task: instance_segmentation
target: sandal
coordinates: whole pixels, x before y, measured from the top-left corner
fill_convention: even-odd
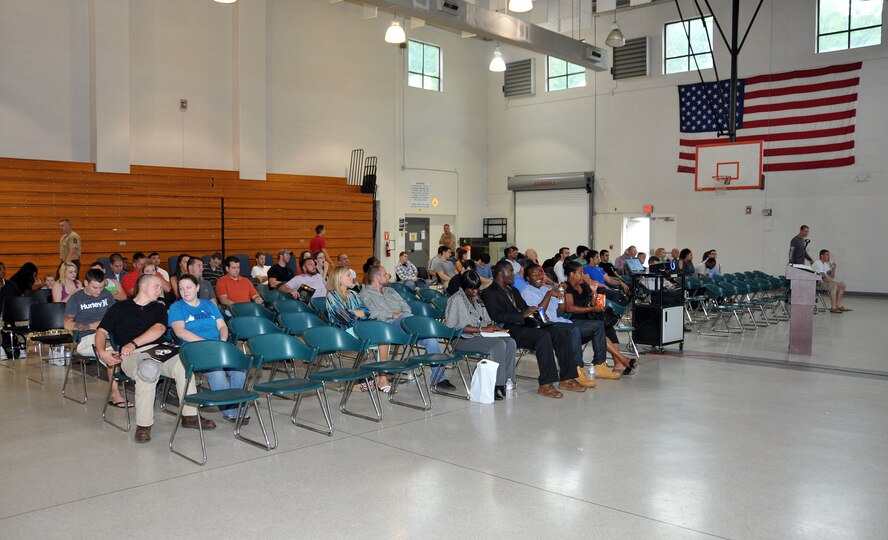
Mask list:
[[[134,407],[134,403],[127,401],[114,402],[113,400],[109,400],[108,404],[118,408],[124,409],[127,408],[132,408]]]
[[[360,391],[362,392],[366,392],[370,391],[370,389],[375,387],[375,382],[371,380],[371,382],[369,386],[368,386],[366,381],[362,381],[360,384]]]
[[[390,385],[385,385],[381,387],[380,386],[379,390],[384,393],[387,394],[393,394],[397,392],[398,391],[392,391],[392,386]]]

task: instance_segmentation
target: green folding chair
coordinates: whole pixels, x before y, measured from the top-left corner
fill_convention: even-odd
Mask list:
[[[274,290],[269,290],[261,292],[261,296],[264,302],[268,305],[273,305],[277,302],[288,298],[293,299],[289,295],[280,291]]]
[[[314,348],[317,356],[338,357],[340,368],[310,372],[307,378],[323,383],[338,383],[344,386],[339,408],[342,413],[376,422],[382,421],[383,414],[374,380],[374,372],[360,367],[362,357],[370,346],[365,342],[348,334],[345,330],[330,326],[308,328],[302,335],[307,345]],[[368,391],[376,416],[372,417],[349,410],[347,404],[355,383],[362,381],[368,386]],[[347,351],[354,351],[357,355],[351,368],[342,368],[342,353]],[[317,366],[317,359],[312,365]]]
[[[419,301],[408,301],[407,303],[411,310],[411,313],[415,316],[427,317],[434,319],[443,319],[444,315],[444,312],[427,303]]]
[[[227,322],[230,335],[230,341],[235,344],[239,342],[243,342],[244,351],[246,354],[246,340],[258,335],[284,332],[273,321],[260,316],[241,316],[232,318]]]
[[[377,356],[377,362],[365,362],[362,367],[377,374],[382,373],[413,373],[416,386],[422,400],[422,406],[394,399],[400,377],[395,377],[390,391],[387,396],[388,402],[420,410],[429,410],[431,406],[431,400],[423,390],[428,388],[428,383],[421,363],[413,361],[411,357],[405,357],[414,343],[413,336],[387,323],[380,321],[362,321],[355,324],[355,331],[359,338],[365,341],[369,347],[377,347],[377,352],[380,345],[388,345],[390,360],[380,361]],[[400,348],[400,354],[396,354],[395,349]],[[422,378],[425,384],[419,383]]]
[[[206,445],[201,420],[200,410],[205,407],[222,407],[238,405],[233,436],[237,439],[267,450],[272,448],[258,405],[259,394],[252,390],[229,388],[228,389],[199,392],[184,396],[168,446],[172,452],[201,466],[207,463]],[[185,371],[187,382],[191,382],[197,372],[224,369],[240,370],[249,372],[256,362],[254,358],[245,354],[234,345],[223,341],[206,340],[187,343],[180,348],[179,356]],[[197,417],[202,456],[202,460],[197,460],[176,449],[174,445],[175,437],[180,426],[184,405],[190,405],[197,408]],[[264,438],[264,442],[248,438],[240,433],[245,414],[251,404],[255,412]]]
[[[263,317],[269,320],[274,320],[275,314],[270,310],[260,305],[253,302],[241,302],[230,305],[229,308],[233,318],[255,316]]]
[[[309,328],[328,325],[313,313],[305,312],[292,312],[279,315],[278,322],[285,332],[291,335],[300,336],[303,332]]]
[[[295,403],[290,416],[291,422],[296,426],[330,436],[334,433],[325,387],[323,383],[303,378],[290,377],[290,378],[261,383],[255,381],[251,388],[253,391],[265,394],[271,420],[270,424],[274,443],[272,448],[276,448],[278,444],[272,404],[272,397],[282,398],[295,396]],[[259,360],[257,368],[261,368],[263,364],[300,360],[312,363],[316,356],[316,351],[291,336],[283,334],[267,334],[254,337],[249,340],[249,346]],[[316,393],[327,426],[325,430],[297,421],[297,415],[304,394],[312,391]]]
[[[277,300],[274,304],[275,311],[279,314],[301,312],[314,313],[313,308],[302,302],[289,297],[287,299]]]
[[[465,362],[466,369],[470,369],[467,357],[473,353],[452,353],[453,342],[462,334],[463,328],[456,329],[451,328],[438,321],[428,317],[415,315],[401,320],[401,325],[404,330],[413,336],[414,343],[411,347],[411,352],[417,351],[417,341],[424,339],[431,339],[446,340],[442,353],[429,353],[410,356],[410,360],[425,366],[455,366],[465,389],[465,395],[448,392],[440,390],[436,387],[429,388],[427,378],[426,381],[427,391],[460,399],[468,399],[469,391],[469,385],[460,362]]]

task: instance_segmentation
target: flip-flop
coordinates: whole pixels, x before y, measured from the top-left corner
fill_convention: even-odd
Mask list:
[[[379,386],[379,391],[384,392],[382,393],[388,394],[392,393],[392,389],[391,385],[385,385],[380,387]]]
[[[109,400],[108,404],[118,408],[124,409],[125,408],[132,408],[134,407],[134,403],[126,401],[116,402],[111,401]]]

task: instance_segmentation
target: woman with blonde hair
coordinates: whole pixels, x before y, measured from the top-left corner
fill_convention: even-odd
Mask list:
[[[81,283],[77,278],[78,270],[75,264],[68,262],[63,262],[59,268],[59,279],[53,284],[52,291],[53,302],[65,302],[67,298],[79,289],[83,288]]]
[[[659,247],[654,252],[653,256],[657,258],[661,261],[665,260],[666,256],[666,252],[665,248]]]

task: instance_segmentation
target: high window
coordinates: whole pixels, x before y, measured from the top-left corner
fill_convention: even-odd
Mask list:
[[[548,55],[547,60],[547,91],[555,91],[586,86],[586,68]]]
[[[437,46],[413,40],[408,40],[408,86],[435,91],[441,91],[441,49]]]
[[[705,27],[701,18],[693,19],[666,24],[664,30],[664,74],[670,74],[712,68],[713,64],[712,53],[712,44],[713,34],[716,30],[713,23],[713,17],[705,17]]]
[[[818,29],[817,52],[821,53],[877,45],[881,43],[882,10],[883,2],[879,0],[818,0]]]

